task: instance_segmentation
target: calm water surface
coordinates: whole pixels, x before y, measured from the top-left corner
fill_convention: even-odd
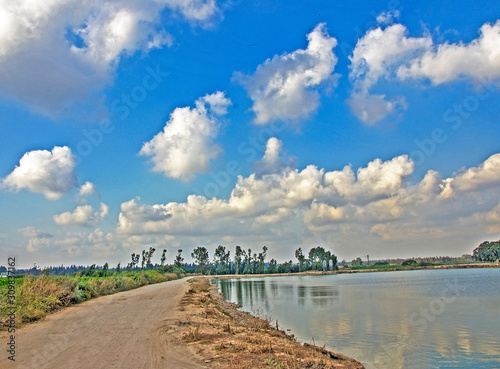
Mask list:
[[[456,269],[346,274],[315,276],[282,276],[258,278],[222,279],[215,281],[227,300],[241,304],[242,310],[264,316],[269,316],[283,328],[288,329],[302,342],[314,342],[357,359],[368,368],[468,368],[487,369],[500,368],[500,269]]]

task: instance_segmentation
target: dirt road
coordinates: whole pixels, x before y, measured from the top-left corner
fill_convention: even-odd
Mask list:
[[[17,330],[16,335],[16,363],[7,359],[8,354],[5,349],[7,345],[7,332],[1,332],[0,368],[38,369],[107,368],[133,369],[160,368],[182,369],[187,368],[203,368],[198,357],[190,348],[169,336],[169,325],[182,318],[183,312],[179,310],[179,302],[189,286],[185,279],[146,286],[141,288],[95,299],[81,304],[70,307],[49,316],[44,320]]]

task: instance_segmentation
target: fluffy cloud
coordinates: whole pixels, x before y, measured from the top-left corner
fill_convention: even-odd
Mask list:
[[[421,226],[423,227],[402,227],[399,225],[389,224],[391,223],[385,224],[379,223],[370,228],[370,232],[373,236],[378,237],[385,241],[404,241],[410,238],[415,239],[422,238],[420,239],[431,238],[439,238],[447,236],[447,232],[442,229],[437,227]]]
[[[3,180],[2,185],[14,191],[25,189],[35,193],[42,193],[47,199],[54,200],[58,199],[68,192],[75,186],[77,182],[74,170],[76,164],[76,160],[70,149],[66,146],[60,147],[55,146],[52,151],[44,150],[36,150],[25,153],[21,159],[18,166]]]
[[[79,198],[83,198],[95,195],[99,196],[99,192],[97,190],[95,186],[92,182],[86,181],[84,184],[79,187],[77,197]]]
[[[443,198],[449,198],[455,195],[457,191],[461,192],[478,190],[490,186],[496,186],[500,181],[500,154],[495,154],[490,157],[484,162],[480,166],[467,169],[466,171],[452,178],[445,179],[441,186],[443,190]]]
[[[33,253],[41,251],[41,250],[50,246],[50,242],[48,239],[44,238],[34,238],[29,240],[26,248],[28,252]]]
[[[33,253],[40,251],[40,250],[49,246],[53,235],[30,226],[31,227],[26,227],[18,230],[24,237],[29,238],[26,248],[28,252]]]
[[[122,203],[117,231],[120,237],[173,237],[168,242],[176,242],[182,247],[193,246],[193,242],[222,242],[222,235],[254,247],[264,243],[279,248],[290,242],[299,244],[334,238],[331,246],[348,253],[351,240],[355,238],[373,246],[404,241],[408,247],[421,245],[423,252],[432,252],[432,248],[446,240],[460,242],[475,241],[471,235],[494,229],[498,218],[498,198],[496,194],[500,186],[499,153],[492,156],[476,167],[468,169],[449,178],[442,179],[436,171],[429,171],[420,182],[412,183],[406,180],[414,172],[414,164],[405,154],[386,161],[377,159],[354,171],[350,165],[336,171],[326,171],[311,165],[301,170],[286,167],[279,172],[260,175],[252,174],[247,177],[240,176],[228,199],[222,199],[191,195],[186,202],[149,205],[135,199]],[[273,158],[280,149],[280,142],[273,140],[266,155]],[[472,216],[483,220],[473,223],[469,221]],[[446,196],[448,188],[452,189],[453,196]],[[426,242],[425,248],[421,243]]]
[[[41,2],[32,1],[11,3],[6,0],[0,0],[0,83],[5,93],[45,113],[52,114],[63,112],[70,104],[89,97],[111,81],[113,72],[123,55],[129,55],[139,50],[146,50],[171,45],[173,38],[166,30],[158,27],[162,13],[166,10],[179,14],[186,20],[203,25],[210,21],[217,12],[215,1],[192,0],[104,1],[49,0]]]
[[[380,24],[392,24],[394,20],[394,19],[399,18],[400,14],[399,10],[391,10],[393,11],[388,11],[382,13],[376,17],[376,21]]]
[[[253,164],[256,173],[260,175],[265,174],[282,172],[286,168],[295,166],[296,158],[292,157],[288,159],[288,163],[282,156],[282,149],[283,145],[282,141],[272,136],[266,143],[265,153],[261,161]]]
[[[52,234],[45,232],[42,231],[31,226],[30,227],[26,227],[18,230],[24,237],[31,238],[52,238],[53,236]]]
[[[417,38],[407,37],[408,31],[402,24],[394,24],[383,29],[379,27],[371,30],[357,42],[355,49],[349,58],[351,62],[349,77],[353,83],[353,93],[348,102],[354,114],[364,123],[372,124],[384,118],[398,107],[406,107],[400,97],[393,100],[387,100],[385,95],[371,95],[369,90],[382,78],[389,78],[394,74],[398,66],[408,58],[422,50],[427,50],[433,42],[429,37]]]
[[[183,16],[192,21],[198,21],[203,22],[208,20],[217,12],[216,0],[163,0],[159,2],[164,4],[173,9],[178,10]]]
[[[37,230],[32,227],[28,227],[19,231],[27,237],[31,237],[27,243],[27,250],[32,253],[43,251],[45,256],[50,250],[50,254],[56,255],[60,258],[61,254],[65,254],[69,257],[74,259],[79,264],[87,262],[105,264],[103,263],[110,260],[108,258],[116,254],[118,247],[113,233],[106,233],[99,228],[89,232],[60,232],[56,235],[48,237],[44,237],[44,232]],[[136,245],[137,248],[144,245]],[[58,259],[54,258],[54,262]]]
[[[367,90],[373,86],[381,77],[385,77],[390,71],[391,66],[398,65],[408,57],[408,55],[414,54],[420,50],[426,50],[431,46],[432,41],[429,37],[417,38],[407,37],[408,31],[405,26],[399,24],[395,24],[384,29],[380,28],[372,29],[358,41],[352,54],[349,58],[351,62],[350,78],[354,80],[355,88],[362,90]]]
[[[319,95],[317,88],[326,83],[334,81],[333,72],[338,59],[332,49],[338,44],[336,39],[327,35],[326,24],[322,23],[316,26],[312,32],[307,35],[308,45],[306,50],[299,49],[291,53],[286,53],[280,56],[276,55],[259,66],[253,75],[239,78],[253,101],[252,109],[256,115],[256,124],[263,124],[280,119],[289,119],[293,120],[310,116],[319,107]]]
[[[287,167],[279,172],[259,176],[253,174],[245,178],[240,176],[228,200],[191,195],[187,199],[187,203],[174,203],[150,205],[142,205],[133,200],[122,203],[118,231],[129,234],[163,233],[168,234],[200,234],[222,232],[244,233],[259,228],[265,224],[274,224],[290,217],[302,209],[308,212],[306,219],[313,220],[313,212],[323,218],[331,216],[335,219],[342,219],[345,212],[342,207],[349,203],[363,204],[389,198],[403,187],[403,179],[413,171],[413,163],[405,155],[385,162],[378,159],[359,169],[356,176],[349,166],[342,171],[328,172],[311,165],[301,171]],[[380,212],[381,205],[374,208],[373,213]],[[234,220],[245,219],[244,225]],[[327,205],[321,202],[330,202],[332,206]]]
[[[93,208],[89,205],[85,205],[77,206],[73,212],[66,212],[59,214],[53,216],[53,219],[56,224],[60,226],[89,226],[97,224],[108,215],[109,211],[109,207],[105,204],[101,203],[99,212],[93,210]]]
[[[402,155],[394,158],[389,161],[383,162],[379,159],[372,161],[364,168],[359,168],[356,177],[350,166],[346,166],[342,171],[334,171],[325,173],[324,182],[328,189],[330,196],[334,195],[335,197],[356,203],[370,201],[380,198],[382,196],[389,196],[397,191],[402,187],[404,178],[410,175],[414,169],[414,163],[409,159],[407,155]]]
[[[387,100],[385,95],[370,94],[366,92],[353,92],[347,101],[347,102],[353,113],[357,116],[360,121],[369,125],[372,125],[383,119],[392,113],[407,109],[407,105],[404,97],[398,97],[391,100]]]
[[[139,48],[139,44],[147,35],[149,29],[142,28],[141,20],[148,22],[150,16],[145,11],[133,6],[118,6],[112,3],[104,3],[97,16],[90,17],[83,27],[74,30],[75,34],[80,37],[83,42],[84,46],[80,47],[72,44],[71,51],[76,54],[80,54],[88,59],[92,64],[105,67],[118,60],[121,53],[131,53]]]
[[[500,204],[497,206],[489,212],[487,213],[485,219],[489,226],[488,229],[488,233],[491,234],[496,234],[500,233]]]
[[[435,84],[440,84],[463,78],[475,80],[482,79],[489,81],[500,78],[500,19],[494,24],[484,24],[480,30],[480,36],[468,44],[450,44],[446,43],[428,50],[423,54],[412,60],[408,66],[403,65],[399,68],[397,73],[399,78],[404,79],[415,78],[413,79],[426,78],[430,80]]]
[[[98,257],[108,257],[114,254],[117,249],[117,245],[114,241],[114,237],[112,233],[104,233],[101,229],[97,228],[87,236],[88,243],[91,247],[91,255]]]
[[[313,201],[309,209],[304,212],[304,222],[307,224],[313,224],[318,225],[331,224],[332,222],[339,221],[346,219],[346,212],[344,208],[340,207],[331,206],[325,203],[320,203]]]
[[[419,182],[412,178],[414,164],[405,154],[385,161],[376,158],[360,169],[350,166],[330,171],[310,165],[300,170],[287,166],[278,171],[239,177],[229,197],[225,199],[190,195],[185,202],[172,202],[164,204],[144,204],[137,198],[122,203],[117,228],[114,232],[98,228],[87,232],[74,232],[62,234],[63,228],[53,235],[32,227],[20,228],[19,233],[28,239],[27,247],[30,252],[49,250],[95,261],[100,258],[103,262],[122,248],[133,248],[134,252],[146,244],[171,250],[181,248],[188,252],[197,245],[239,244],[251,248],[269,247],[273,255],[281,260],[292,257],[291,248],[301,246],[305,248],[321,245],[348,259],[367,252],[378,257],[386,257],[396,254],[403,257],[414,255],[416,247],[420,255],[433,255],[438,246],[443,253],[458,254],[470,251],[478,240],[499,232],[500,154],[494,154],[475,167],[467,168],[447,178],[442,178],[436,171],[429,171]],[[99,211],[95,211],[87,204],[55,217],[64,225],[94,225],[109,212],[104,204]],[[279,154],[281,147],[279,140],[271,140],[266,154],[269,160]]]
[[[388,98],[383,94],[373,94],[372,91],[381,79],[404,81],[411,79],[428,79],[435,85],[460,79],[467,79],[475,83],[479,81],[489,83],[500,77],[500,20],[493,25],[485,23],[480,30],[480,36],[468,44],[459,43],[453,44],[446,43],[438,45],[434,44],[430,36],[418,37],[408,37],[408,30],[403,24],[396,24],[384,28],[380,27],[368,31],[363,37],[359,39],[353,52],[349,58],[351,63],[349,76],[353,84],[352,96],[347,101],[353,113],[364,123],[373,124],[384,118],[389,114],[406,109],[407,105],[403,97]],[[382,14],[379,20],[386,24],[387,16]]]
[[[192,179],[196,173],[208,171],[210,165],[210,161],[216,158],[221,151],[220,147],[213,142],[219,130],[219,117],[227,114],[227,108],[231,103],[221,91],[196,100],[195,108],[184,107],[175,109],[172,113],[162,132],[158,133],[152,140],[144,144],[139,155],[150,156],[153,164],[153,171],[162,173],[167,177],[180,179],[186,181]]]

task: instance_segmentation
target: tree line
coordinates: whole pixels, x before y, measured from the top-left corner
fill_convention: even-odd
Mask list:
[[[300,247],[294,252],[299,264],[295,263],[290,260],[286,262],[280,263],[274,258],[267,261],[268,246],[263,246],[261,252],[252,252],[252,248],[244,249],[240,246],[236,246],[233,259],[231,259],[231,253],[225,246],[219,245],[214,252],[213,260],[211,262],[207,248],[202,246],[196,247],[190,255],[195,261],[197,268],[197,272],[204,274],[218,275],[229,274],[267,274],[300,272],[310,270],[337,270],[337,257],[331,252],[326,250],[320,246],[312,248],[306,256]]]
[[[82,276],[91,276],[104,277],[116,273],[127,271],[149,270],[153,269],[168,272],[198,273],[210,275],[237,274],[260,274],[293,273],[312,270],[322,271],[331,270],[337,270],[337,256],[320,246],[311,248],[306,255],[300,247],[295,251],[296,263],[291,260],[280,263],[274,258],[268,260],[268,246],[263,246],[261,251],[253,253],[251,248],[244,249],[240,246],[235,246],[234,257],[231,258],[231,251],[220,244],[215,250],[211,260],[207,247],[199,246],[192,251],[191,256],[195,261],[194,263],[184,263],[183,249],[178,249],[172,265],[166,265],[167,256],[167,250],[163,249],[159,264],[153,264],[152,260],[156,249],[152,247],[139,253],[132,253],[129,262],[123,267],[120,262],[115,268],[110,268],[107,262],[102,268],[94,264],[77,272]]]
[[[120,262],[115,268],[111,268],[107,262],[102,266],[93,265],[89,266],[77,265],[53,267],[42,269],[36,266],[29,269],[19,269],[17,273],[36,275],[44,274],[59,275],[77,274],[82,276],[103,277],[124,271],[136,271],[153,269],[167,273],[199,273],[212,275],[231,274],[260,274],[293,273],[314,270],[320,271],[337,270],[338,259],[336,255],[320,246],[311,248],[307,254],[300,247],[295,250],[296,263],[291,260],[280,263],[274,258],[267,260],[268,246],[262,246],[262,251],[252,252],[251,248],[245,249],[240,246],[235,246],[234,255],[231,259],[231,251],[224,246],[220,245],[215,250],[212,260],[206,247],[198,246],[192,251],[191,256],[196,263],[184,263],[183,249],[178,249],[171,265],[167,265],[167,250],[163,249],[159,263],[153,263],[153,256],[156,250],[152,247],[139,253],[132,253],[130,261],[123,267]],[[373,266],[394,264],[409,265],[425,265],[435,262],[460,261],[495,262],[500,260],[500,240],[492,242],[485,241],[474,249],[472,255],[463,255],[459,258],[451,257],[438,257],[406,259],[391,259],[375,262]],[[339,264],[343,267],[361,267],[365,264],[359,256],[348,263],[344,260]],[[0,266],[0,272],[6,271],[6,267]],[[369,266],[369,255],[367,256]]]

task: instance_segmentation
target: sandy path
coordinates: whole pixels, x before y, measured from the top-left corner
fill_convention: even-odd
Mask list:
[[[16,363],[7,359],[7,352],[2,348],[0,356],[0,368],[44,369],[67,368],[122,368],[126,369],[167,368],[177,369],[190,368],[203,368],[198,357],[190,348],[182,344],[167,333],[168,325],[182,317],[182,313],[179,309],[179,302],[189,286],[185,279],[146,286],[137,289],[95,299],[63,310],[49,316],[44,320],[16,331]],[[2,332],[1,337],[2,346],[6,346],[7,341],[6,332]]]

